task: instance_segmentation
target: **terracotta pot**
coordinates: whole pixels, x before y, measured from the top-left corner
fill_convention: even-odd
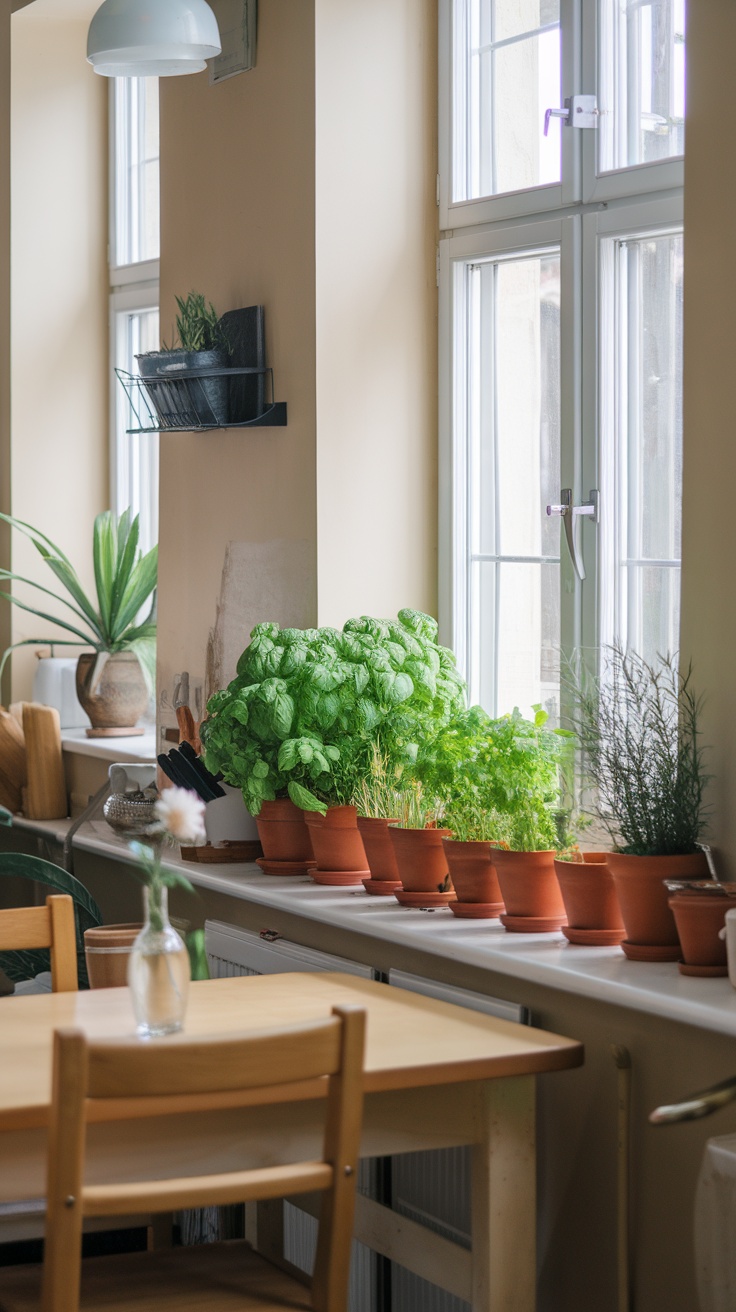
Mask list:
[[[677,959],[679,940],[674,918],[668,904],[669,893],[663,881],[667,879],[701,879],[709,877],[706,856],[701,852],[693,854],[668,856],[637,856],[615,853],[608,853],[608,866],[613,877],[627,935],[627,943],[647,947],[670,948],[672,961]]]
[[[365,852],[372,879],[376,881],[400,883],[400,876],[388,826],[397,823],[397,819],[387,819],[358,816],[357,823],[363,842]]]
[[[463,841],[444,838],[443,843],[446,858],[459,903],[474,903],[497,907],[496,914],[504,909],[502,897],[494,862],[495,852],[488,841]]]
[[[416,829],[391,826],[389,832],[403,888],[408,891],[425,892],[452,892],[453,888],[442,839],[451,835],[451,830],[438,828]]]
[[[583,862],[569,862],[556,859],[554,865],[570,927],[587,930],[600,930],[625,932],[613,879],[607,865],[607,853],[602,852],[583,853]]]
[[[682,957],[687,965],[703,967],[722,967],[725,974],[727,966],[726,942],[718,937],[720,930],[724,927],[726,913],[733,904],[730,898],[706,894],[676,894],[668,898],[669,906],[673,914],[682,949]]]
[[[269,861],[304,862],[312,859],[312,850],[309,835],[303,812],[288,798],[271,801],[264,801],[256,821],[258,836],[262,845],[264,858]]]
[[[565,909],[554,867],[554,851],[519,852],[495,849],[494,861],[507,916],[550,920],[556,918],[558,922],[565,920]]]
[[[149,698],[141,666],[135,654],[129,650],[110,654],[94,686],[92,682],[98,657],[97,653],[84,653],[79,657],[76,673],[76,689],[78,700],[90,719],[93,729],[101,729],[134,727],[147,708]]]
[[[133,943],[143,928],[143,924],[119,924],[92,928],[84,932],[85,955],[90,988],[120,987],[127,985],[127,971],[129,958]]]
[[[325,816],[317,812],[304,812],[314,857],[318,871],[342,873],[353,871],[368,875],[368,864],[362,838],[357,826],[357,809],[353,806],[329,807]]]

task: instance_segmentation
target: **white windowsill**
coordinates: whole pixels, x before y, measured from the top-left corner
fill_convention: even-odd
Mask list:
[[[88,738],[85,728],[62,730],[62,748],[64,752],[94,757],[111,762],[139,762],[146,763],[155,762],[157,753],[156,744],[156,731],[153,725],[145,725],[143,735],[124,737],[100,738]]]

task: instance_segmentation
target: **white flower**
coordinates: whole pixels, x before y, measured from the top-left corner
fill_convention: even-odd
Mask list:
[[[192,791],[176,786],[164,790],[154,807],[154,811],[161,828],[181,843],[194,845],[205,842],[205,807],[203,801]]]

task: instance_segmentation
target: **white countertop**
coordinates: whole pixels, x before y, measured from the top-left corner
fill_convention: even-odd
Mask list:
[[[726,978],[694,978],[681,976],[675,963],[639,963],[628,961],[619,947],[599,948],[570,945],[561,933],[525,934],[508,933],[497,920],[457,920],[447,908],[425,911],[402,907],[391,897],[371,897],[361,889],[319,887],[306,877],[268,877],[255,864],[201,865],[182,861],[172,853],[166,863],[185,872],[192,884],[276,910],[422,952],[620,1006],[736,1037],[736,992]],[[102,820],[85,823],[75,836],[74,846],[119,860],[133,860],[126,846]]]

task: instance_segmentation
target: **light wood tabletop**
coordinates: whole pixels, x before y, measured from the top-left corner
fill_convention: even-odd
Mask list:
[[[184,1032],[159,1041],[174,1045],[190,1036],[262,1030],[328,1015],[334,1005],[358,1004],[367,1010],[367,1037],[364,1088],[368,1093],[557,1071],[583,1064],[582,1044],[554,1034],[494,1018],[379,983],[333,973],[290,973],[196,982],[191,986]],[[3,1055],[0,1077],[0,1130],[45,1125],[50,1096],[52,1034],[56,1028],[79,1027],[90,1037],[119,1037],[136,1032],[127,988],[2,999],[0,1003],[0,1051]],[[298,1090],[299,1097],[321,1095],[321,1086]]]

